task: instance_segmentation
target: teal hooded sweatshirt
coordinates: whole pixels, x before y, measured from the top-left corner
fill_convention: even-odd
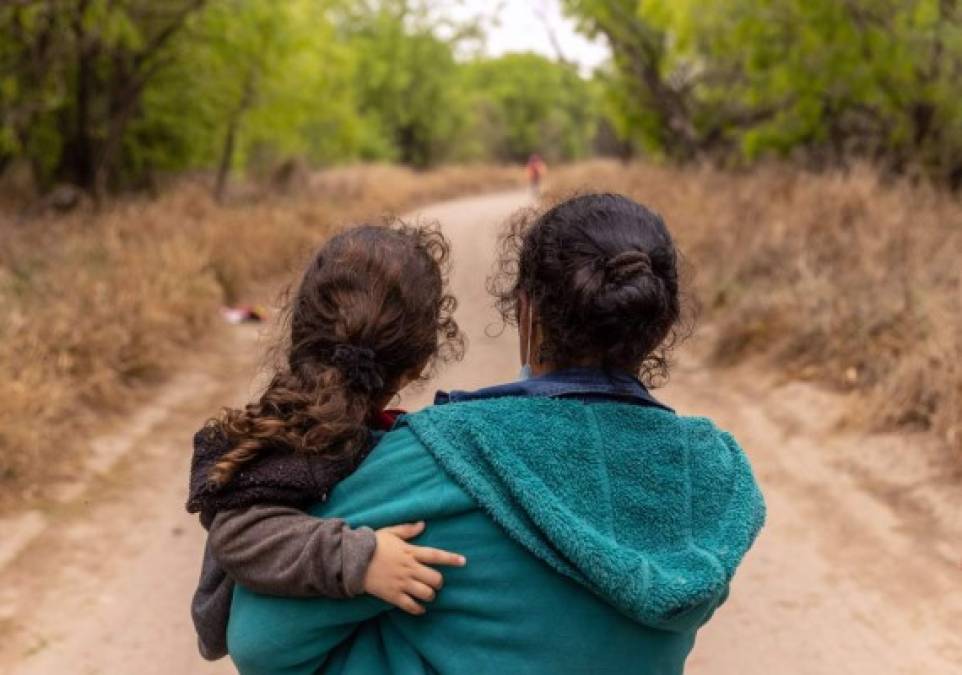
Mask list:
[[[242,675],[348,673],[545,675],[563,673],[671,675],[682,673],[697,630],[726,598],[733,574],[763,524],[765,507],[747,458],[732,437],[704,418],[682,417],[663,409],[621,403],[519,397],[480,400],[430,408],[406,418],[401,427],[387,434],[359,469],[335,488],[327,502],[311,509],[319,517],[343,517],[354,526],[380,527],[418,520],[427,520],[427,530],[415,543],[460,552],[469,559],[465,568],[445,569],[445,585],[424,616],[411,616],[369,596],[346,601],[265,597],[239,587],[235,592],[228,637],[231,656]]]

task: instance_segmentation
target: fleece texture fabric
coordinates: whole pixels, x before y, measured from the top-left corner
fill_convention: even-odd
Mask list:
[[[705,418],[683,418],[654,408],[605,403],[587,405],[569,401],[503,398],[490,401],[429,409],[409,420],[412,429],[443,467],[514,539],[553,568],[595,592],[629,616],[646,625],[671,630],[700,624],[724,593],[738,564],[752,543],[764,520],[764,505],[747,459],[733,438]],[[562,447],[542,443],[545,436],[553,439],[566,438]]]
[[[332,486],[354,469],[361,461],[280,450],[265,452],[250,463],[242,465],[226,485],[218,486],[210,481],[210,470],[232,446],[225,434],[212,426],[205,426],[195,434],[186,508],[189,513],[199,513],[201,525],[207,530],[218,512],[265,504],[305,508],[325,497]]]
[[[434,407],[405,419],[405,426],[387,434],[360,469],[334,489],[328,502],[311,509],[316,516],[342,516],[352,524],[375,527],[426,518],[428,530],[416,543],[459,551],[469,558],[466,568],[445,570],[445,586],[424,616],[411,617],[368,597],[345,601],[270,598],[237,588],[229,628],[230,652],[241,673],[477,673],[642,673],[648,675],[678,675],[694,642],[695,633],[725,599],[731,578],[764,521],[764,503],[745,455],[732,438],[705,419],[681,417],[659,408],[604,402],[586,404],[577,400],[505,397]]]

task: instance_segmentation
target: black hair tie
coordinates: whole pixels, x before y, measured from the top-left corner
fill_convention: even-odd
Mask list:
[[[344,376],[349,386],[365,393],[374,393],[384,390],[384,379],[375,359],[375,352],[369,348],[350,344],[340,344],[335,347],[331,356],[331,362]]]

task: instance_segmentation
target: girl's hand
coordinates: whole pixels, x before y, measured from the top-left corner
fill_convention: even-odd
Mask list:
[[[413,545],[407,541],[422,533],[426,527],[424,521],[383,528],[376,531],[377,546],[364,580],[365,591],[411,614],[418,615],[425,613],[424,607],[416,601],[432,601],[443,584],[443,578],[440,572],[427,565],[465,566],[467,560],[460,555],[437,549]]]

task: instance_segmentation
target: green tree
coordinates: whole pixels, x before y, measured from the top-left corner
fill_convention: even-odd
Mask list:
[[[215,191],[222,196],[230,169],[256,159],[265,169],[287,156],[298,155],[320,164],[356,156],[359,144],[352,85],[355,61],[347,47],[336,40],[326,4],[312,0],[291,0],[280,4],[269,0],[221,0],[196,17],[191,29],[192,39],[184,48],[166,80],[158,82],[142,125],[178,138],[178,142],[164,144],[174,150],[160,161],[172,170],[192,165],[218,167]]]
[[[657,150],[679,159],[689,159],[699,151],[700,140],[693,123],[692,99],[689,94],[687,72],[671,70],[668,30],[652,18],[650,4],[636,0],[564,0],[564,8],[578,20],[580,28],[592,37],[604,36],[612,49],[613,69],[606,74],[609,110],[619,133],[647,150]]]
[[[174,44],[190,16],[202,8],[206,0],[173,0],[160,6],[147,0],[76,0],[20,0],[0,8],[0,22],[3,66],[2,105],[4,112],[4,145],[9,152],[12,148],[30,159],[40,185],[55,180],[67,180],[97,195],[102,194],[110,181],[116,178],[127,128],[139,111],[146,88],[167,65]]]
[[[598,120],[598,87],[567,65],[532,55],[511,55],[492,60],[474,56],[479,26],[447,19],[440,4],[423,0],[156,0],[7,0],[0,10],[0,170],[15,161],[29,163],[40,190],[65,180],[99,197],[107,191],[152,187],[157,175],[192,169],[214,170],[217,195],[223,195],[232,170],[245,169],[263,173],[295,156],[316,165],[365,159],[400,161],[420,168],[451,160],[492,159],[516,161],[537,150],[551,159],[579,158],[591,152]]]
[[[619,133],[645,149],[683,160],[707,154],[752,159],[765,154],[802,155],[817,165],[843,162],[852,157],[867,157],[897,171],[920,169],[954,184],[962,184],[962,129],[958,91],[962,82],[962,16],[956,0],[722,0],[710,4],[686,0],[565,0],[565,7],[586,33],[606,36],[613,50],[613,67],[607,75],[608,98]]]
[[[583,79],[573,67],[535,54],[507,54],[497,59],[480,59],[466,66],[464,80],[474,99],[475,118],[472,135],[475,141],[483,144],[481,154],[501,160],[522,161],[535,151],[552,160],[576,159],[590,154],[597,126],[598,110],[597,93],[592,83]]]
[[[712,54],[717,67],[742,76],[727,78],[727,92],[706,85],[702,95],[715,105],[725,94],[772,113],[735,137],[746,158],[773,152],[784,155],[802,147],[818,163],[837,163],[850,156],[867,157],[898,171],[919,167],[948,180],[962,165],[957,158],[962,145],[959,121],[962,74],[962,16],[953,0],[852,0],[842,3],[825,0],[766,0],[760,3],[740,0],[708,12],[693,13],[688,17],[692,27],[691,54]]]
[[[417,4],[401,0],[384,0],[380,2],[354,3],[341,15],[341,27],[357,57],[355,84],[357,102],[367,130],[364,158],[397,160],[417,167],[425,167],[443,160],[452,154],[466,122],[467,110],[454,49],[456,43],[465,33],[457,31],[452,38],[440,37],[437,21],[426,4]]]

